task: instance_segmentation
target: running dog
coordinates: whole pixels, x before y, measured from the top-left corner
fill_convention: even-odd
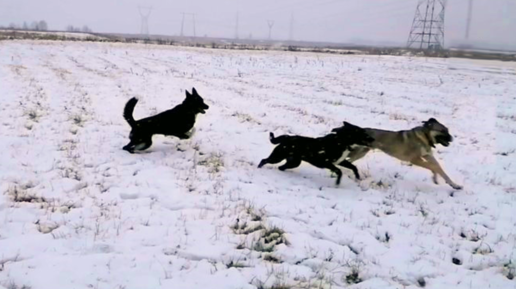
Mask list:
[[[354,172],[356,179],[361,179],[356,166],[345,160],[353,145],[359,145],[368,147],[374,140],[364,129],[346,122],[344,122],[344,126],[333,129],[334,133],[318,138],[284,135],[276,137],[271,131],[270,136],[270,143],[277,144],[270,156],[259,163],[258,168],[262,167],[266,164],[276,164],[286,159],[286,163],[280,166],[279,170],[283,171],[287,169],[292,169],[298,167],[302,161],[307,162],[316,167],[330,170],[337,175],[336,185],[340,184],[342,173],[336,165],[342,166],[352,170]]]
[[[408,130],[396,131],[392,131],[370,128],[364,128],[368,134],[375,139],[371,146],[355,146],[348,155],[348,161],[352,163],[363,157],[372,149],[378,149],[389,155],[402,161],[408,162],[414,165],[430,170],[433,174],[432,178],[434,183],[438,184],[437,175],[441,176],[451,187],[459,191],[462,187],[451,180],[441,167],[433,155],[432,150],[438,144],[448,147],[454,138],[450,135],[448,128],[434,118],[430,118],[428,121],[422,121],[423,125]]]
[[[123,114],[125,119],[131,127],[131,131],[129,135],[130,142],[122,148],[131,153],[148,149],[152,144],[152,135],[159,134],[169,136],[175,136],[181,139],[189,139],[193,134],[195,129],[193,128],[195,123],[197,114],[204,114],[209,107],[205,104],[203,99],[197,92],[194,87],[191,94],[186,90],[186,97],[182,103],[169,110],[165,111],[153,116],[138,120],[133,119],[133,112],[138,100],[137,98],[132,98],[126,103]]]

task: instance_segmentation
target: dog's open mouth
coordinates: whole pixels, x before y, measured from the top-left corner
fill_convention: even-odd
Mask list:
[[[199,113],[204,114],[205,114],[207,109],[209,109],[209,106],[206,106],[202,108],[199,108]]]
[[[450,136],[436,136],[435,138],[437,143],[438,143],[446,147],[448,147],[450,144],[452,140],[452,137]]]

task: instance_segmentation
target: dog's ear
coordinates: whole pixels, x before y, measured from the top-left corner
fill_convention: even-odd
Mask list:
[[[424,124],[424,127],[428,127],[432,125],[433,124],[438,123],[436,119],[435,118],[431,118],[426,121],[421,122]]]
[[[194,95],[198,95],[198,94],[195,88],[192,88],[192,94]]]
[[[185,90],[186,94],[186,97],[191,97],[192,96],[190,92],[187,90]]]
[[[356,127],[356,126],[346,121],[343,122],[345,127],[350,128]]]

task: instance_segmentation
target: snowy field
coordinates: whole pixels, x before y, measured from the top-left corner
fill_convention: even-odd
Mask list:
[[[0,289],[61,289],[254,288],[436,288],[516,288],[516,91],[516,68],[513,63],[379,56],[343,56],[278,52],[250,52],[119,44],[12,41],[0,43],[0,277]],[[404,164],[377,151],[356,162],[364,180],[356,182],[346,168],[339,188],[329,172],[307,165],[282,173],[273,164],[257,170],[257,163],[272,151],[267,132],[322,136],[345,120],[361,126],[395,130],[412,128],[433,116],[448,127],[455,140],[449,148],[437,147],[435,155],[451,178],[465,189],[456,192],[441,180],[439,186],[432,183],[430,172]],[[129,127],[121,115],[124,104],[132,96],[141,98],[134,113],[137,119],[168,109],[184,100],[184,89],[195,87],[211,108],[197,120],[195,137],[186,141],[155,135],[152,148],[134,156],[121,149],[128,141]]]

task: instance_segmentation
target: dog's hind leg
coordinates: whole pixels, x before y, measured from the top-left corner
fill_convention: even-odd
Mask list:
[[[282,161],[286,158],[283,153],[281,149],[281,147],[276,147],[268,158],[264,159],[262,159],[258,166],[258,168],[260,168],[264,166],[266,164],[276,164]]]
[[[346,160],[345,160],[338,164],[338,165],[342,166],[351,170],[352,170],[357,180],[360,180],[360,176],[357,167],[350,162]]]
[[[415,159],[411,161],[412,164],[425,168],[429,170],[435,175],[433,175],[434,183],[436,180],[436,174],[441,176],[445,181],[445,182],[453,188],[457,190],[463,189],[462,188],[462,186],[458,185],[450,179],[448,175],[446,174],[437,161],[432,155],[426,155],[426,156],[418,158]]]
[[[283,171],[287,169],[292,169],[297,167],[301,164],[301,160],[300,158],[288,157],[286,163],[278,168],[279,170]]]

